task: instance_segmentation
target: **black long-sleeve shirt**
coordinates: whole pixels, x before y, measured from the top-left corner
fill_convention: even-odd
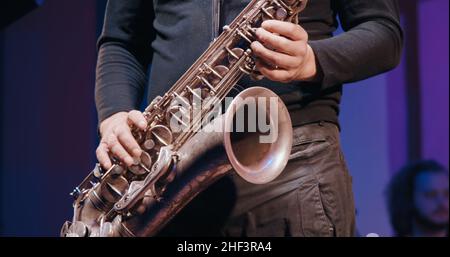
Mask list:
[[[103,32],[99,40],[99,55],[97,69],[96,92],[96,101],[100,122],[116,112],[138,109],[143,98],[145,88],[149,85],[148,96],[149,101],[158,95],[163,95],[210,45],[212,30],[212,0],[185,0],[181,1],[145,0],[108,0]],[[320,121],[329,121],[338,124],[339,105],[342,93],[342,84],[362,80],[393,68],[399,63],[402,46],[402,32],[400,26],[397,0],[309,0],[306,8],[300,15],[300,24],[309,33],[310,39],[309,43],[314,50],[319,68],[323,75],[321,80],[315,83],[295,82],[283,84],[266,80],[255,82],[246,77],[238,84],[244,87],[255,85],[266,86],[280,95],[289,108],[294,126]],[[229,24],[251,0],[224,0],[222,4],[222,25]],[[333,38],[333,32],[338,28],[338,19],[346,32]],[[148,80],[146,72],[151,63],[151,70]]]

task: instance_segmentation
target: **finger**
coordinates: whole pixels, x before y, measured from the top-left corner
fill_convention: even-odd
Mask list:
[[[134,160],[133,159],[124,148],[116,139],[111,142],[108,143],[111,153],[118,158],[128,166],[132,166],[134,164]]]
[[[128,121],[129,125],[134,125],[139,128],[139,129],[144,130],[147,128],[147,122],[144,116],[141,112],[134,110],[136,111],[133,111],[129,112],[128,117]]]
[[[275,69],[269,65],[261,61],[257,61],[256,64],[256,69],[263,75],[270,80],[275,81],[286,83],[290,82],[292,81],[291,74],[286,70]]]
[[[140,157],[141,153],[141,149],[134,137],[133,137],[129,128],[125,128],[127,129],[122,129],[115,132],[115,134],[117,137],[121,145],[126,149],[129,154],[134,156],[135,157]]]
[[[284,54],[292,55],[296,55],[298,48],[297,44],[295,44],[295,42],[288,39],[284,37],[276,35],[262,28],[258,28],[256,31],[256,35],[259,42],[260,41],[265,46],[269,48],[273,49],[277,52],[286,53]]]
[[[284,69],[294,68],[298,67],[299,63],[298,65],[296,58],[282,53],[278,53],[274,51],[270,50],[263,46],[260,42],[256,41],[252,43],[251,47],[255,56],[260,58],[264,60],[265,62]]]
[[[102,167],[107,170],[111,168],[112,164],[108,154],[108,149],[106,143],[102,142],[101,142],[96,150],[96,155],[99,162]]]
[[[276,20],[268,20],[264,22],[263,22],[261,26],[263,28],[268,31],[272,33],[276,33],[288,38],[294,41],[307,40],[308,40],[308,35],[306,31],[300,26],[289,22],[285,22]]]

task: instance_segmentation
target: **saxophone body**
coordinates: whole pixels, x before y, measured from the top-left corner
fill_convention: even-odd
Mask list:
[[[233,170],[249,182],[257,184],[268,183],[277,177],[287,164],[292,144],[292,126],[287,108],[275,93],[265,88],[255,87],[244,90],[232,101],[224,114],[218,107],[243,75],[249,75],[256,80],[262,77],[255,69],[255,63],[249,45],[255,40],[254,31],[264,20],[275,19],[297,23],[299,14],[305,7],[307,0],[252,0],[230,25],[224,27],[222,34],[213,41],[209,47],[168,92],[162,96],[155,98],[143,113],[148,123],[147,129],[143,131],[133,130],[133,135],[143,150],[139,163],[131,167],[126,167],[116,160],[110,170],[104,170],[97,164],[94,169],[71,194],[74,198],[72,220],[65,223],[61,230],[61,236],[79,237],[154,236],[198,194],[220,178]],[[268,135],[267,130],[246,130],[236,134],[233,130],[238,112],[248,107],[248,103],[257,103],[254,112],[261,113],[270,122],[271,140],[260,140]],[[249,115],[245,120],[252,120]]]

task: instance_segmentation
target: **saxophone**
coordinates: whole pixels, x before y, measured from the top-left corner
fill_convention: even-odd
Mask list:
[[[66,221],[61,230],[61,236],[77,237],[154,236],[198,194],[227,173],[233,170],[250,183],[261,184],[270,182],[282,172],[288,161],[292,143],[292,126],[287,108],[276,94],[266,88],[252,87],[241,92],[231,102],[225,113],[219,108],[226,97],[244,75],[249,75],[256,80],[263,78],[255,69],[255,62],[249,45],[255,40],[255,29],[259,27],[264,20],[273,19],[297,23],[299,13],[305,8],[307,0],[252,0],[230,25],[224,27],[222,34],[214,40],[203,54],[173,86],[165,95],[155,98],[143,113],[148,123],[147,129],[141,132],[132,127],[133,135],[143,150],[142,154],[136,165],[128,167],[113,158],[114,164],[109,170],[102,169],[98,163],[92,172],[70,193],[74,197],[72,222]],[[249,109],[249,103],[257,103],[253,111],[270,120],[271,140],[260,140],[268,136],[267,129],[250,130],[251,123],[240,133],[232,131],[240,110]],[[245,121],[258,122],[249,115],[244,117]]]

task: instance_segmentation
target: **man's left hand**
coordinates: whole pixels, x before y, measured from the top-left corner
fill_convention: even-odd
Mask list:
[[[312,49],[308,44],[308,33],[300,26],[289,22],[285,22],[274,20],[269,20],[262,23],[262,26],[256,30],[257,41],[253,42],[251,46],[254,54],[257,58],[256,64],[256,68],[262,75],[271,80],[286,83],[294,81],[313,81],[317,73],[316,62],[314,53]]]

